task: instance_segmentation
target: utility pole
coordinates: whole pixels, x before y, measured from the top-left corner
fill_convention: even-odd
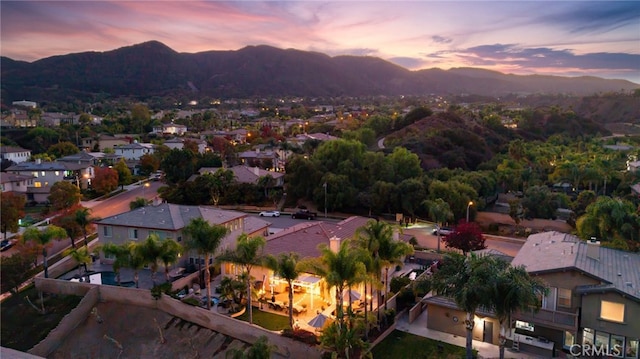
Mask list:
[[[325,202],[324,206],[325,218],[327,218],[327,183],[326,181],[323,185],[324,189],[324,198]]]

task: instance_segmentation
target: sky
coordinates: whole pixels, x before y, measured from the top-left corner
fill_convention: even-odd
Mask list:
[[[410,69],[470,67],[489,69],[505,73],[571,76],[594,76],[613,79],[626,79],[640,84],[640,1],[428,1],[318,1],[216,1],[194,0],[172,1],[167,0],[109,1],[21,1],[1,0],[0,5],[0,54],[15,60],[32,61],[52,56],[89,51],[107,51],[152,40],[161,42],[178,52],[191,53],[213,50],[237,50],[250,45],[268,45],[280,48],[320,52],[331,56],[342,55],[375,56]]]

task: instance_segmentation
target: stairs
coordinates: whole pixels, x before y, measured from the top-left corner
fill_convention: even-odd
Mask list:
[[[518,335],[514,335],[514,338],[512,342],[512,350],[515,351],[519,351],[519,337]]]

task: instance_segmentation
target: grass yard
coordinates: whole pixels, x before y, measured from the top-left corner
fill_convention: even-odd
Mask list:
[[[253,313],[253,323],[266,329],[274,331],[278,331],[289,328],[289,324],[288,317],[286,316],[275,314],[268,312],[261,311],[254,308]],[[249,320],[249,313],[247,310],[245,313],[235,319],[242,320],[248,322]]]
[[[374,359],[410,358],[414,359],[418,359],[465,358],[465,348],[404,332],[395,330],[372,350]],[[439,350],[438,345],[441,345],[442,351]]]
[[[78,296],[70,296],[43,294],[45,311],[46,309],[46,314],[41,314],[37,311],[26,301],[25,296],[28,296],[31,302],[38,307],[42,306],[38,292],[33,285],[17,294],[12,296],[1,303],[0,312],[0,320],[2,324],[0,342],[1,346],[12,348],[21,351],[26,351],[30,349],[47,336],[50,331],[56,327],[64,316],[76,307],[82,298]]]

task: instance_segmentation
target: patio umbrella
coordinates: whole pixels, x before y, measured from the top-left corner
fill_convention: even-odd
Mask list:
[[[360,300],[361,296],[362,295],[358,292],[354,290],[347,290],[349,291],[345,291],[343,294],[344,301],[350,301],[348,300],[355,301]]]
[[[309,325],[316,328],[322,328],[327,322],[331,320],[329,317],[321,313],[318,314],[318,315],[308,322],[308,326]]]

